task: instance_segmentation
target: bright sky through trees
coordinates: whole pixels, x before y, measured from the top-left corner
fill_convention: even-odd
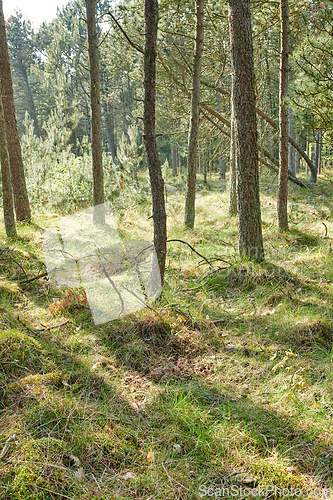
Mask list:
[[[3,3],[5,18],[7,19],[10,15],[14,14],[16,10],[19,10],[23,13],[24,17],[29,19],[32,23],[34,28],[38,28],[44,21],[50,22],[55,16],[57,11],[57,7],[60,8],[68,3],[68,0],[4,0]]]

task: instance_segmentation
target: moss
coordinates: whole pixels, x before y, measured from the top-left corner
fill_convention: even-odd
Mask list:
[[[68,495],[69,492],[78,491],[74,483],[71,472],[64,465],[63,458],[67,456],[69,449],[66,443],[58,439],[48,437],[40,439],[25,439],[16,450],[14,455],[11,460],[12,466],[9,470],[12,479],[9,491],[10,494],[8,498],[15,500],[30,499],[40,499],[45,498],[45,490],[53,491],[57,492],[57,495],[63,493]]]
[[[31,371],[35,372],[39,370],[43,363],[43,354],[41,344],[36,340],[30,336],[16,330],[6,330],[0,332],[0,353],[1,351],[0,366],[2,372],[6,374],[6,377],[16,377]]]
[[[7,386],[4,392],[4,398],[7,403],[15,401],[17,402],[28,401],[31,399],[36,400],[47,397],[46,396],[51,393],[53,388],[63,388],[64,375],[59,372],[53,372],[51,373],[30,375],[12,383]]]

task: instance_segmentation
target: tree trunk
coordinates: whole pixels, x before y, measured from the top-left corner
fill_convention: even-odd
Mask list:
[[[225,160],[221,149],[220,151],[219,168],[219,179],[221,180],[225,180],[226,174],[226,167]]]
[[[189,130],[188,145],[187,174],[187,183],[185,201],[185,218],[184,222],[185,226],[191,229],[194,227],[195,215],[195,199],[196,177],[196,171],[200,112],[200,85],[201,69],[203,46],[204,28],[203,23],[204,19],[203,6],[203,0],[196,0],[196,32],[195,51],[193,67],[191,106],[190,126]]]
[[[181,155],[178,149],[177,150],[177,158],[178,170],[180,176],[182,173],[182,160]]]
[[[295,173],[298,174],[300,170],[300,155],[298,151],[296,149],[295,152]],[[297,134],[296,138],[297,142],[300,142],[299,137]]]
[[[107,106],[105,102],[102,103],[102,104],[104,123],[105,129],[107,142],[108,148],[108,150],[113,160],[114,158],[111,136],[110,126],[107,114]]]
[[[162,283],[163,285],[165,267],[167,234],[164,189],[164,181],[162,176],[161,167],[157,152],[155,126],[155,99],[156,77],[156,44],[158,20],[158,5],[157,0],[144,0],[145,33],[144,64],[144,140],[152,194],[153,215],[154,227],[154,242]]]
[[[288,70],[289,42],[289,11],[288,0],[280,0],[280,15],[281,31],[280,35],[281,39],[280,60],[280,74],[279,97],[279,182],[277,207],[278,217],[278,227],[281,232],[288,231],[288,215],[287,211],[288,189],[288,109],[285,100],[288,88]]]
[[[254,82],[253,55],[251,21],[250,0],[229,0],[229,21],[233,76],[232,80],[233,88],[232,94],[233,98],[233,107],[235,119],[235,131],[237,162],[237,190],[238,212],[238,241],[239,253],[241,257],[259,261],[264,260],[261,220],[259,189],[257,138],[256,103]]]
[[[7,237],[16,237],[17,235],[16,231],[13,201],[13,196],[11,180],[10,165],[9,155],[7,146],[6,127],[2,99],[0,94],[0,155],[1,167],[2,183],[3,205],[4,219],[5,229]]]
[[[268,93],[267,97],[268,101],[267,103],[268,107],[268,114],[271,118],[273,115],[272,90],[271,79],[271,70],[269,64],[269,59],[267,55],[266,58],[266,73],[267,89]],[[268,129],[268,149],[269,153],[273,158],[274,154],[274,134],[271,126]]]
[[[17,127],[14,103],[13,90],[8,49],[2,0],[0,0],[0,73],[3,101],[3,105],[6,124],[6,130],[8,150],[10,162],[11,175],[14,198],[14,203],[17,221],[27,221],[31,220],[31,211],[26,186],[21,149]]]
[[[85,0],[87,19],[88,46],[90,69],[91,111],[91,131],[92,153],[93,189],[93,207],[100,206],[98,209],[94,209],[94,222],[101,224],[105,223],[104,197],[104,181],[103,176],[102,153],[101,118],[100,88],[99,65],[98,45],[96,25],[96,17],[95,12],[96,0]]]
[[[237,188],[236,184],[237,172],[236,154],[235,133],[235,120],[233,108],[233,100],[231,96],[231,116],[230,147],[230,156],[229,179],[229,216],[237,216]]]
[[[34,130],[35,134],[39,139],[40,137],[40,130],[39,123],[37,117],[36,110],[31,89],[29,84],[27,71],[26,68],[21,59],[19,59],[19,70],[22,76],[26,89],[29,106],[30,112],[31,117],[33,121]]]
[[[316,169],[315,175],[311,171],[310,182],[312,183],[316,183],[317,181],[317,175],[319,171],[320,151],[321,136],[319,130],[317,130],[316,135],[315,151],[314,155],[314,159],[315,171]]]
[[[202,160],[202,164],[203,182],[205,184],[207,184],[207,176],[208,166],[207,151],[204,149],[203,148],[201,156]]]
[[[177,176],[177,150],[175,145],[173,145],[171,146],[172,160],[172,175],[173,177]]]
[[[288,143],[288,147],[289,161],[288,159],[289,166],[289,170],[296,178],[296,152],[294,148]],[[293,130],[293,120],[292,111],[289,107],[288,113],[289,121],[289,128],[288,126],[289,132],[289,136],[292,136],[294,131]]]

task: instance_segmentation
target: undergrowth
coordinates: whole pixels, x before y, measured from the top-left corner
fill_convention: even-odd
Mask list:
[[[34,215],[34,224],[18,226],[18,240],[7,242],[1,226],[0,247],[9,247],[0,256],[0,499],[171,499],[222,498],[223,489],[235,492],[234,497],[258,496],[293,498],[296,490],[299,498],[323,498],[333,486],[333,459],[332,434],[333,402],[332,341],[333,329],[332,183],[323,179],[311,189],[294,188],[290,197],[290,232],[282,235],[277,231],[274,195],[269,178],[262,186],[262,211],[266,261],[261,264],[240,261],[236,253],[237,221],[227,216],[227,194],[217,181],[198,193],[196,229],[186,232],[182,226],[183,191],[174,189],[167,197],[169,238],[186,240],[210,260],[211,266],[178,241],[168,243],[166,282],[162,297],[152,307],[103,325],[95,326],[88,307],[79,303],[51,314],[49,307],[54,300],[66,297],[66,291],[57,289],[46,279],[41,250],[41,234],[57,215],[48,213]],[[122,233],[129,238],[147,240],[152,234],[149,198],[143,197],[138,205],[136,195],[118,198],[115,204]]]

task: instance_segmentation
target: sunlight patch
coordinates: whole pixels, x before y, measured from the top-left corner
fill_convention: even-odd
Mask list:
[[[45,232],[44,243],[45,260],[49,277],[58,287],[81,288],[85,290],[95,324],[101,324],[128,314],[145,307],[147,303],[157,298],[161,292],[161,279],[155,250],[152,243],[140,240],[125,240],[121,238],[116,228],[116,224],[108,206],[104,204],[97,207],[92,207],[61,218],[50,228]],[[93,219],[94,208],[98,211],[105,211],[105,224],[94,224]]]

